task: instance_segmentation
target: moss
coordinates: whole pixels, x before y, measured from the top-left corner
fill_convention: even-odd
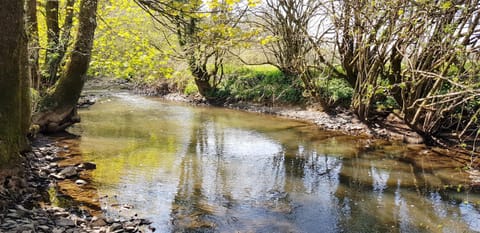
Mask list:
[[[30,99],[27,48],[27,40],[24,28],[23,13],[24,1],[2,1],[0,4],[0,21],[9,22],[2,30],[0,37],[0,60],[3,61],[0,65],[0,160],[3,166],[8,165],[10,161],[14,160],[17,156],[19,151],[25,149],[27,145],[26,136],[29,124],[30,116]]]

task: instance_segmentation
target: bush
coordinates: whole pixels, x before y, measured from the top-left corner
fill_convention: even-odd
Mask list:
[[[349,106],[353,94],[353,90],[348,84],[345,80],[337,78],[331,78],[325,81],[320,81],[319,88],[322,94],[326,99],[331,106],[340,105],[345,106]]]
[[[224,96],[227,94],[237,100],[272,103],[298,103],[303,101],[302,91],[299,84],[286,76],[279,70],[276,67],[268,65],[263,65],[259,66],[243,66],[238,68],[230,66],[224,68],[226,77],[220,86],[220,92]]]

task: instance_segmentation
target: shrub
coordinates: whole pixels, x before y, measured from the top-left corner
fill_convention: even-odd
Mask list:
[[[231,66],[229,66],[224,69],[226,77],[220,86],[220,92],[223,96],[227,94],[237,100],[272,103],[298,103],[304,100],[300,84],[285,76],[280,70],[279,71],[276,67],[268,65],[260,65],[258,66],[243,66],[238,68]]]

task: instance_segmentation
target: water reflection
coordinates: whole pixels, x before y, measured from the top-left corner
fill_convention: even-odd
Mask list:
[[[86,159],[97,162],[97,170],[92,174],[100,192],[113,198],[103,205],[108,214],[123,214],[126,210],[117,208],[111,203],[132,204],[135,212],[154,221],[155,227],[161,232],[416,232],[467,232],[480,230],[478,195],[473,193],[457,193],[444,189],[446,185],[454,187],[466,182],[464,173],[453,164],[434,156],[417,156],[417,151],[393,145],[389,145],[367,151],[363,150],[362,138],[356,138],[319,131],[312,126],[300,122],[283,120],[271,117],[213,108],[196,108],[165,103],[158,100],[121,94],[109,101],[94,105],[92,109],[81,112],[83,123],[73,131],[82,132],[80,146]]]

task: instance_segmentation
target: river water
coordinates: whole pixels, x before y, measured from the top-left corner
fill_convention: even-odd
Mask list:
[[[384,144],[366,146],[367,139],[318,130],[315,126],[303,122],[281,119],[270,116],[216,108],[198,107],[165,102],[159,99],[142,97],[124,93],[100,101],[89,109],[79,111],[83,121],[71,131],[82,135],[77,142],[84,160],[96,162],[98,168],[91,174],[105,213],[112,216],[129,216],[136,214],[152,221],[157,232],[473,232],[480,231],[480,199],[477,193],[464,188],[470,181],[460,164],[451,161],[447,158],[412,146]]]

